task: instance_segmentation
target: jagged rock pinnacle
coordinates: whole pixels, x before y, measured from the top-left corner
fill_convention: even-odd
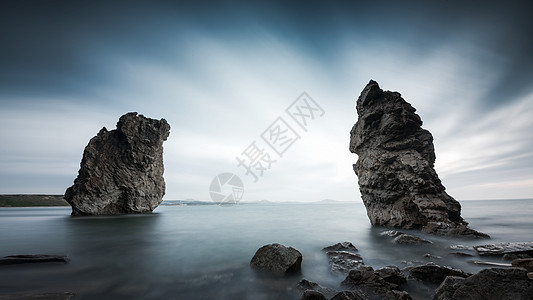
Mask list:
[[[468,223],[461,217],[461,206],[456,200],[447,194],[434,168],[435,154],[432,136],[430,132],[422,128],[422,120],[415,112],[415,108],[405,101],[398,92],[383,91],[375,81],[371,80],[363,90],[357,101],[358,120],[350,132],[350,151],[359,155],[357,163],[353,166],[358,178],[360,191],[370,220],[373,225],[410,229],[420,229],[425,232],[441,235],[454,235],[485,238],[489,236],[466,227]]]

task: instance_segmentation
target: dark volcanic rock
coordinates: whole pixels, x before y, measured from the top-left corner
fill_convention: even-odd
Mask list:
[[[532,256],[527,254],[504,254],[502,257],[503,260],[513,260],[527,258],[532,258]]]
[[[489,236],[468,228],[467,223],[461,216],[461,206],[457,201],[447,194],[434,168],[435,156],[433,138],[430,132],[422,128],[422,122],[412,106],[404,100],[398,92],[383,91],[375,81],[370,81],[361,94],[357,101],[358,120],[350,132],[350,151],[360,156],[353,169],[357,175],[361,193],[370,221],[374,225],[411,229],[421,229],[425,232],[441,235],[458,235],[468,237],[485,238]]]
[[[460,279],[455,277],[448,277],[438,288],[433,298],[435,300],[457,300],[461,299],[480,300],[496,300],[533,299],[533,281],[527,277],[527,271],[520,268],[492,268],[490,269],[485,269],[476,274],[464,279]]]
[[[335,293],[335,290],[325,287],[322,286],[317,283],[304,279],[303,279],[298,283],[297,288],[302,291],[310,290],[317,291],[323,294],[331,294]]]
[[[71,260],[67,256],[49,255],[38,254],[36,255],[20,255],[6,256],[0,259],[0,265],[20,264],[33,263],[39,263],[56,262],[67,263]]]
[[[512,261],[512,266],[514,267],[518,267],[526,269],[529,272],[533,272],[533,258],[527,258],[523,259],[517,259]]]
[[[376,270],[375,272],[387,282],[395,284],[400,285],[406,282],[406,278],[405,276],[400,270],[397,266],[386,266]]]
[[[395,237],[393,241],[398,244],[420,245],[423,244],[433,244],[431,241],[418,237],[411,235],[406,234],[402,234]]]
[[[358,249],[350,242],[343,242],[341,243],[337,243],[331,246],[329,246],[322,249],[325,251],[357,251]]]
[[[471,275],[461,270],[445,266],[441,266],[431,263],[427,263],[429,264],[409,268],[409,272],[413,277],[422,281],[434,283],[442,283],[447,276],[452,276],[461,277],[465,278]]]
[[[533,242],[504,242],[506,243],[493,244],[474,246],[474,248],[480,256],[498,255],[513,254],[520,254],[533,255]]]
[[[302,256],[299,251],[291,247],[286,247],[275,242],[274,244],[265,245],[257,250],[250,263],[251,267],[255,269],[268,272],[279,275],[283,275],[287,273],[299,272],[301,268]]]
[[[302,300],[327,300],[327,298],[321,293],[317,291],[311,290],[306,290],[308,291],[304,291],[299,299]]]
[[[70,300],[76,298],[76,294],[68,292],[64,292],[62,293],[47,293],[25,294],[0,294],[0,300]]]
[[[359,269],[350,271],[345,280],[341,283],[341,287],[361,291],[371,299],[412,299],[407,292],[399,290],[399,286],[386,280],[380,276],[379,272],[373,270],[373,268],[369,266],[361,266]]]
[[[326,253],[328,257],[330,267],[330,271],[334,273],[347,273],[351,270],[356,269],[363,265],[363,261],[362,257],[358,254],[351,253],[346,251],[330,251]]]
[[[152,212],[161,202],[165,191],[163,156],[163,143],[169,135],[170,126],[164,119],[158,120],[148,118],[133,112],[124,115],[119,119],[116,130],[107,131],[105,127],[94,137],[90,140],[84,151],[78,175],[71,187],[66,190],[65,198],[72,207],[72,216],[91,215],[105,215]]]
[[[368,300],[368,297],[361,291],[357,290],[354,290],[350,291],[342,291],[334,295],[330,300]]]
[[[395,230],[386,230],[388,231],[381,232],[380,235],[383,236],[394,237],[393,241],[398,244],[409,244],[413,245],[428,244],[432,244],[434,243],[430,241],[416,236],[411,235]]]

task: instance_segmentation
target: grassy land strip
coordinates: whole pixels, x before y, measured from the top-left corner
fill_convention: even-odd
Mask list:
[[[25,207],[48,206],[69,206],[69,204],[63,199],[63,195],[35,195],[0,195],[0,207]]]

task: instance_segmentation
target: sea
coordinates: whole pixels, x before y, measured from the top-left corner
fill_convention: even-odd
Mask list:
[[[533,241],[533,200],[482,200],[476,201],[462,201],[462,215],[470,224],[471,228],[491,235],[491,240],[469,240],[429,236],[416,231],[403,231],[432,240],[433,245],[415,246],[394,244],[390,238],[380,235],[386,228],[370,226],[363,203],[359,202],[285,203],[238,204],[233,206],[197,205],[160,206],[152,214],[97,217],[70,217],[71,209],[66,207],[42,208],[0,208],[0,256],[23,254],[44,254],[65,255],[70,258],[69,264],[55,263],[12,265],[0,265],[0,295],[69,292],[76,294],[75,299],[298,299],[302,293],[297,287],[299,281],[305,279],[333,289],[339,289],[339,284],[347,275],[331,273],[323,247],[348,240],[356,246],[365,263],[375,269],[392,264],[401,268],[433,261],[438,264],[459,268],[467,272],[476,273],[487,266],[475,264],[472,260],[509,263],[496,258],[450,256],[451,248],[476,255],[470,246],[490,243],[505,242]],[[250,261],[257,249],[269,243],[278,243],[296,248],[303,256],[301,273],[279,278],[259,273],[250,268]],[[436,286],[415,285],[410,284],[405,287],[415,299],[429,299]]]

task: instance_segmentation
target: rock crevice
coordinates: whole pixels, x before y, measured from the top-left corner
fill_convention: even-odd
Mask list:
[[[358,178],[360,190],[370,221],[374,225],[410,229],[420,229],[425,232],[441,235],[456,235],[474,237],[489,237],[485,234],[480,233],[467,227],[468,223],[461,217],[461,206],[457,201],[447,194],[434,168],[435,154],[432,135],[429,131],[422,128],[422,120],[413,107],[401,97],[399,92],[382,91],[377,82],[371,80],[362,92],[357,101],[358,120],[350,132],[350,151],[359,155],[358,162],[352,166]]]

